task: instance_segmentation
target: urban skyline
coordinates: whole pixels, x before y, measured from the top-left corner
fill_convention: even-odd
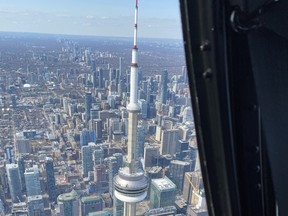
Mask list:
[[[129,8],[133,7],[134,1],[130,0],[115,1],[111,0],[88,0],[84,2],[78,1],[69,1],[65,0],[59,1],[54,0],[50,1],[45,1],[29,0],[24,2],[20,0],[9,1],[5,0],[0,0],[0,17],[2,21],[1,31],[12,32],[28,32],[73,35],[111,36],[116,37],[131,37],[132,33],[130,26],[134,15]],[[146,0],[141,2],[142,6],[142,10],[140,14],[141,22],[141,27],[139,30],[139,36],[146,38],[167,38],[182,39],[182,34],[179,7],[179,2],[176,0],[162,0],[158,1]]]
[[[151,216],[157,214],[178,216],[191,215],[208,216],[203,182],[200,170],[198,150],[182,41],[155,39],[142,39],[138,49],[138,0],[136,1],[134,24],[133,42],[129,39],[18,33],[0,33],[0,45],[2,49],[0,53],[0,215],[57,216]]]

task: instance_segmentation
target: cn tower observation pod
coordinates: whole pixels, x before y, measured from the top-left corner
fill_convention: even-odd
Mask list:
[[[141,170],[135,173],[129,173],[128,171],[128,167],[123,167],[125,168],[120,169],[117,176],[114,177],[114,185],[115,189],[114,193],[117,199],[118,199],[124,202],[132,203],[136,203],[144,200],[147,195],[147,191],[148,185],[147,177],[144,176],[144,172]]]

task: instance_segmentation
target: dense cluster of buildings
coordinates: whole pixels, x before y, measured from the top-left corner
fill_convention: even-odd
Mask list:
[[[0,80],[1,87],[0,154],[0,215],[20,215],[39,216],[43,215],[68,216],[96,216],[123,215],[127,204],[134,202],[132,198],[126,202],[120,194],[126,194],[132,183],[144,181],[138,175],[138,169],[145,174],[145,185],[141,201],[128,208],[135,208],[136,215],[195,215],[203,216],[208,215],[202,178],[199,163],[197,145],[186,71],[185,67],[176,75],[170,75],[166,69],[154,75],[147,75],[137,68],[136,80],[130,79],[134,74],[123,66],[123,58],[107,52],[102,52],[85,47],[80,47],[70,40],[58,40],[57,45],[61,47],[57,57],[53,56],[54,52],[42,54],[34,52],[26,71],[19,68],[15,79],[6,75],[7,67],[0,69],[5,78]],[[132,97],[137,107],[136,111],[128,105]],[[71,69],[61,71],[60,65],[68,64]],[[132,62],[131,67],[136,67],[137,62]],[[120,185],[127,180],[127,186]],[[137,117],[137,121],[130,120]],[[137,50],[136,43],[133,48]],[[135,148],[131,150],[132,143]]]

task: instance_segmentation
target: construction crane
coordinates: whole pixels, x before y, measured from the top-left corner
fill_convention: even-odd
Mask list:
[[[199,199],[200,195],[199,194],[200,178],[200,176],[195,177],[197,178],[196,180],[196,184],[195,186],[191,180],[191,177],[193,178],[193,176],[191,176],[186,171],[185,176],[185,177],[191,186],[193,190],[192,191],[192,196],[190,205],[191,203],[193,206],[197,206]]]

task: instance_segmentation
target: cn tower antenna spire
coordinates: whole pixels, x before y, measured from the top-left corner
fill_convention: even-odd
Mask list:
[[[134,47],[137,48],[137,37],[138,21],[138,0],[136,0],[135,12],[134,19]]]
[[[114,187],[115,189],[114,194],[116,198],[124,202],[124,216],[136,216],[136,203],[144,200],[147,195],[148,182],[143,170],[138,167],[139,160],[137,150],[138,149],[137,142],[137,136],[138,114],[140,110],[137,94],[138,90],[138,52],[137,41],[138,19],[138,0],[136,0],[135,10],[134,25],[134,39],[132,51],[132,57],[130,77],[130,100],[127,106],[128,116],[128,129],[127,156],[126,167],[120,169],[117,176],[115,176],[114,181]]]

